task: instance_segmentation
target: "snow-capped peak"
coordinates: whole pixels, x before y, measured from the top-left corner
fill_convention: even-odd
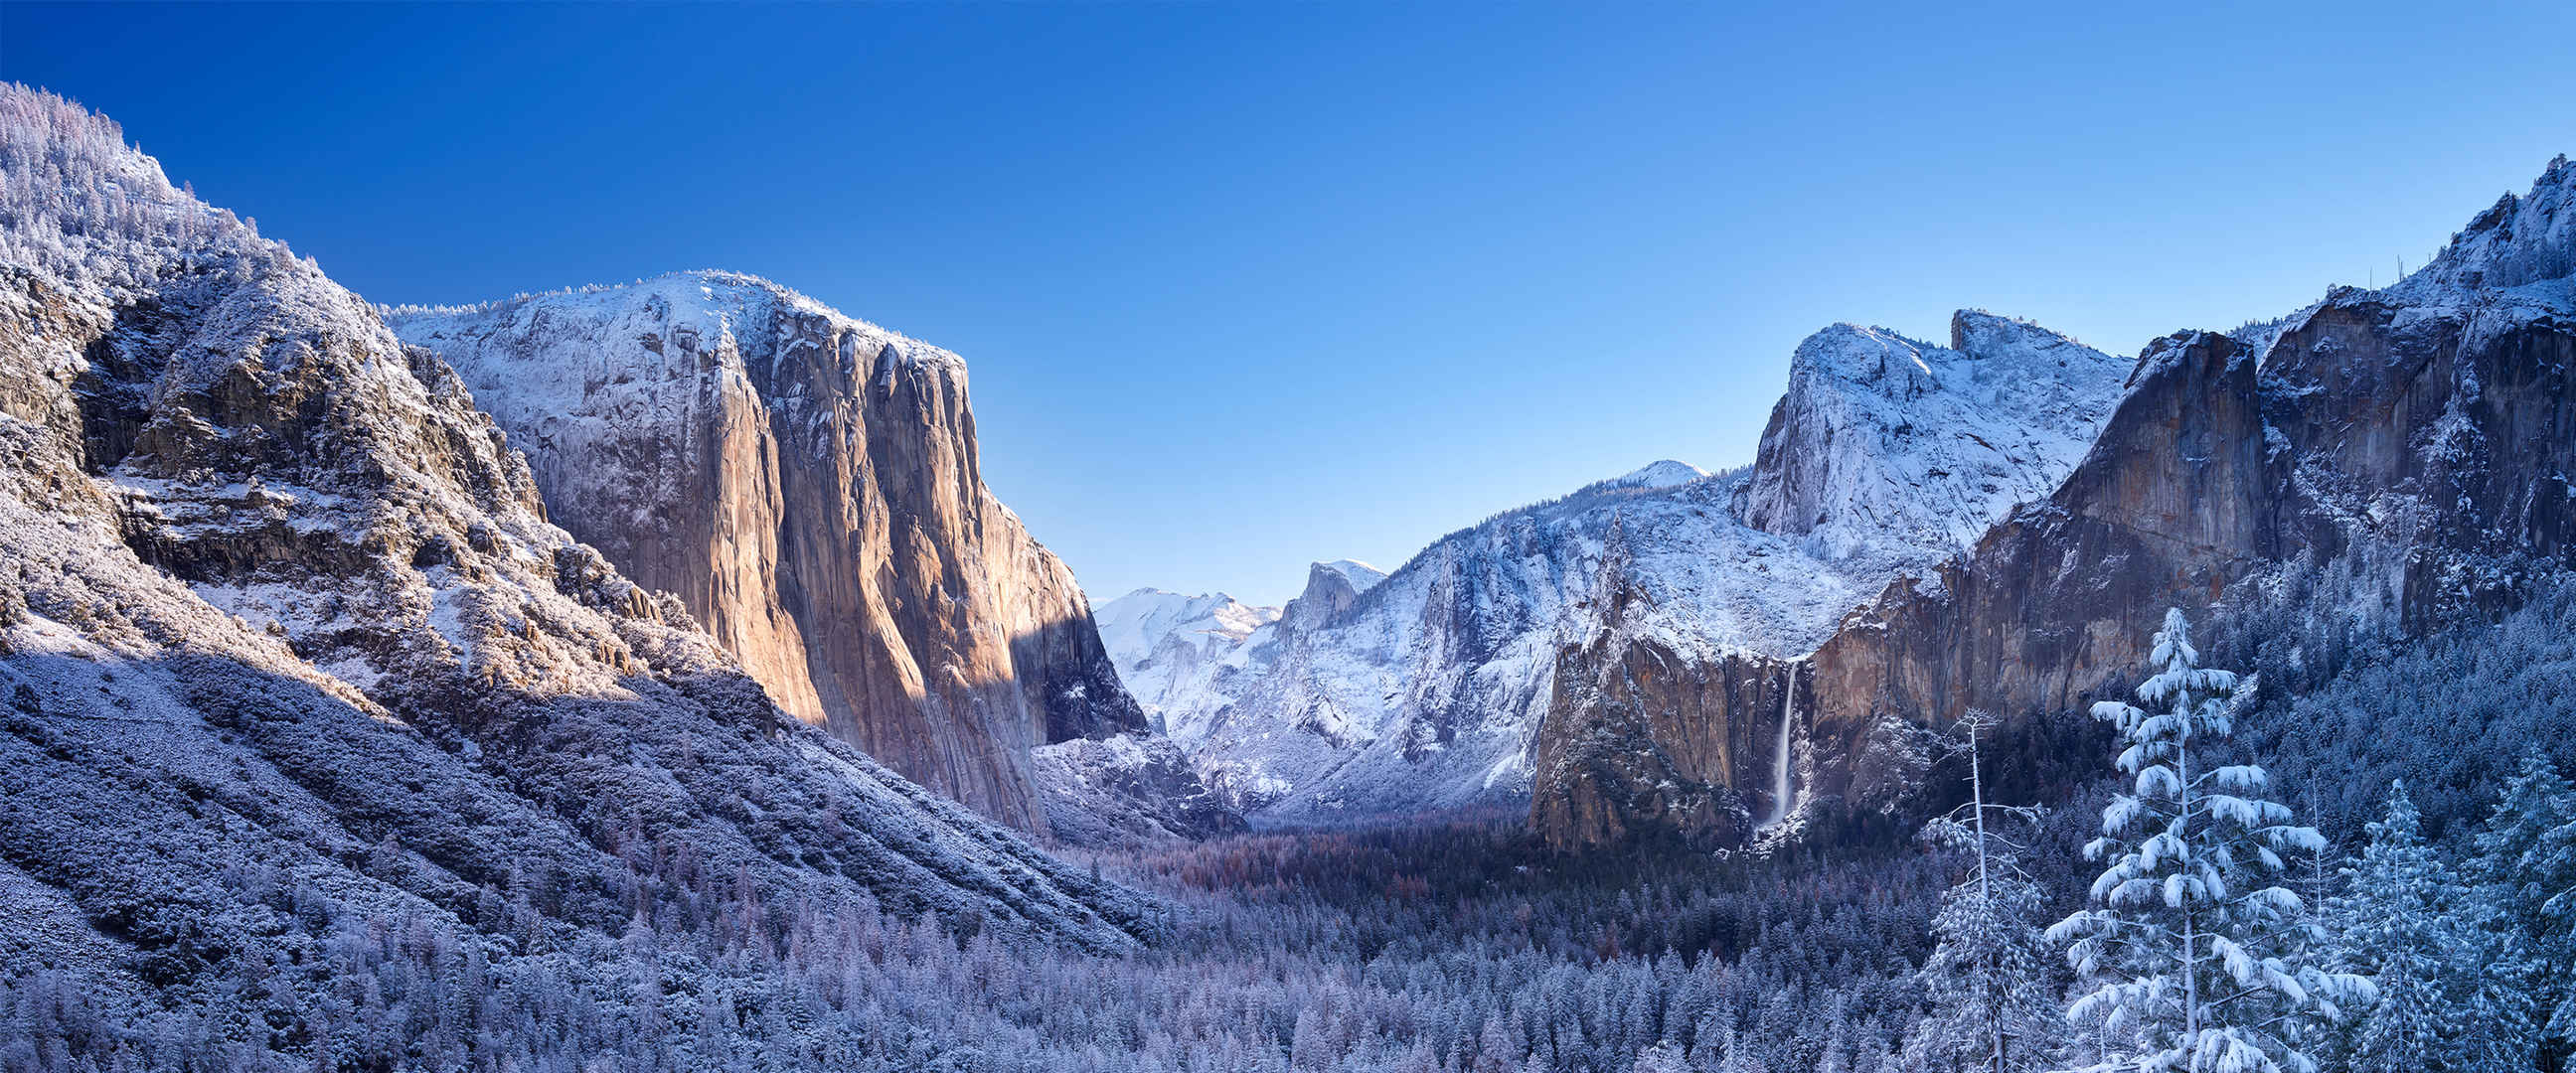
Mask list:
[[[1254,630],[1279,618],[1280,607],[1247,605],[1222,592],[1190,596],[1146,586],[1092,609],[1107,652],[1115,663],[1123,667],[1139,664],[1150,658],[1159,644],[1169,637],[1202,650],[1211,644],[1229,645],[1240,642]]]
[[[1683,484],[1707,476],[1709,472],[1691,464],[1669,459],[1656,461],[1606,482],[1616,487],[1661,488]]]
[[[1339,577],[1356,592],[1364,592],[1386,578],[1388,573],[1360,560],[1338,559],[1311,564],[1310,572],[1317,571],[1328,572]]]
[[[2019,500],[2044,496],[2070,471],[2115,401],[2129,364],[2024,321],[1971,311],[1956,316],[1949,348],[1854,324],[1824,329],[1798,350],[1789,388],[1750,479],[1665,459],[1558,499],[1503,512],[1435,542],[1389,576],[1348,563],[1314,563],[1304,592],[1272,623],[1220,658],[1202,658],[1181,676],[1173,659],[1140,664],[1112,649],[1128,683],[1244,806],[1299,819],[1499,800],[1528,788],[1527,747],[1549,701],[1561,646],[1612,631],[1701,659],[1740,653],[1788,660],[1814,651],[1851,609],[1901,575],[1958,553]],[[1104,609],[1104,630],[1122,614]]]
[[[2419,299],[2424,289],[2513,288],[2540,281],[2564,279],[2576,274],[2576,162],[2563,154],[2553,159],[2526,195],[2506,194],[2457,233],[2432,261],[2391,289]]]

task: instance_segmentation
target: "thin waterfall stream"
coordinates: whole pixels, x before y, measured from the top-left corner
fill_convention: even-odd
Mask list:
[[[1795,691],[1796,669],[1793,664],[1788,671],[1780,726],[1772,773],[1772,813],[1765,826],[1777,824],[1788,818],[1794,804],[1791,763],[1792,738],[1795,718]]]

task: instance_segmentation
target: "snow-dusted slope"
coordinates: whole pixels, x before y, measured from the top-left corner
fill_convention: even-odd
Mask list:
[[[1657,461],[1606,482],[1611,485],[1622,487],[1661,488],[1684,484],[1708,476],[1708,472],[1688,463],[1668,459]]]
[[[1149,906],[881,767],[855,748],[792,722],[671,602],[643,591],[543,517],[531,475],[444,364],[397,341],[367,304],[246,226],[178,191],[104,119],[47,94],[0,85],[0,579],[0,892],[0,964],[66,971],[65,987],[138,1011],[180,1010],[219,996],[254,1022],[331,986],[312,979],[344,936],[388,928],[494,960],[545,957],[610,973],[661,924],[679,929],[733,911],[938,913],[1104,947],[1150,932]]]
[[[2182,331],[2151,342],[2118,381],[2116,405],[2092,428],[2098,363],[2016,323],[1962,317],[1951,347],[1975,366],[1884,333],[1842,328],[1811,341],[1743,498],[1748,517],[1840,565],[1886,558],[1890,549],[1853,538],[1891,533],[1921,549],[1972,527],[1987,505],[2043,490],[1975,537],[1974,547],[1875,591],[1821,646],[1790,661],[1743,657],[1713,665],[1654,644],[1589,643],[1558,668],[1567,689],[1542,735],[1535,824],[1558,844],[1611,840],[1650,827],[1736,837],[1785,798],[1887,806],[1913,792],[1906,747],[1883,727],[1942,723],[1977,709],[2006,717],[2066,710],[2135,673],[2156,620],[2171,606],[2264,634],[2290,652],[2357,628],[2413,630],[2462,618],[2488,620],[2576,568],[2576,430],[2568,404],[2576,353],[2576,166],[2560,157],[2525,194],[2504,196],[2419,272],[2382,291],[2339,286],[2300,312],[2228,333]],[[1788,794],[1774,781],[1783,741],[1791,742]],[[2068,443],[2087,444],[2072,470],[2062,468]],[[2054,368],[2062,384],[2031,382]]]
[[[1221,592],[1193,597],[1151,588],[1142,588],[1096,607],[1094,613],[1107,650],[1127,688],[1167,733],[1175,731],[1164,714],[1169,707],[1185,715],[1180,733],[1193,733],[1200,728],[1186,720],[1205,709],[1200,700],[1214,689],[1213,681],[1256,632],[1280,619],[1281,607],[1251,607]]]
[[[1882,329],[1837,324],[1803,341],[1793,359],[1790,388],[1776,407],[1737,511],[1748,525],[1799,539],[1802,547],[1822,558],[1838,560],[1874,554],[1919,561],[1922,552],[1964,549],[2014,504],[2047,496],[2089,447],[2132,364],[2024,322],[1967,310],[1955,315],[1948,348],[1911,340]]]
[[[1511,511],[1440,540],[1366,592],[1344,596],[1325,567],[1280,618],[1219,652],[1200,644],[1187,677],[1133,653],[1172,643],[1172,633],[1148,630],[1147,600],[1107,612],[1140,629],[1140,639],[1112,657],[1214,779],[1270,820],[1304,820],[1510,800],[1528,791],[1530,747],[1549,702],[1560,651],[1615,630],[1702,661],[1737,654],[1793,659],[1822,645],[1846,614],[1901,574],[1960,553],[2018,502],[2044,494],[2075,465],[2117,398],[2126,363],[2024,322],[1963,310],[1947,348],[1844,324],[1816,334],[1796,351],[1790,383],[1752,468],[1713,475],[1666,460],[1551,502]],[[1612,591],[1626,593],[1619,615],[1604,613]]]
[[[2386,292],[2394,298],[2436,306],[2483,291],[2502,291],[2538,284],[2562,294],[2564,286],[2576,276],[2576,163],[2563,155],[2553,159],[2527,194],[2508,193],[2474,219],[2429,263]]]
[[[1195,650],[1223,649],[1240,643],[1257,629],[1279,619],[1281,608],[1248,606],[1222,592],[1192,597],[1154,588],[1141,588],[1095,608],[1095,616],[1106,648],[1122,669],[1122,678],[1134,689],[1135,678],[1124,669],[1140,666],[1153,657],[1155,650],[1170,642]]]

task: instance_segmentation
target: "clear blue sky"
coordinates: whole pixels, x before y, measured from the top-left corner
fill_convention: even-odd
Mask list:
[[[1284,600],[1312,559],[1357,556],[1391,568],[1430,539],[1485,515],[1669,456],[1715,468],[1749,459],[1798,339],[1843,319],[1939,338],[1954,306],[2025,315],[2122,354],[2177,327],[2223,327],[2296,308],[2336,282],[2383,281],[2576,142],[2576,5],[2559,0],[2463,14],[2406,4],[1982,8],[1943,3],[1753,15],[1710,6],[1268,5],[181,7],[0,5],[0,76],[53,88],[112,115],[170,170],[376,301],[456,302],[703,266],[749,270],[968,357],[988,481],[1103,599],[1143,584]]]

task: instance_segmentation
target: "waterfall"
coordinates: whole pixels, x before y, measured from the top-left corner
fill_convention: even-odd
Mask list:
[[[1793,794],[1791,756],[1795,715],[1794,701],[1796,668],[1793,663],[1788,670],[1781,721],[1772,773],[1772,810],[1770,818],[1764,822],[1765,826],[1777,824],[1788,818],[1793,806]]]

